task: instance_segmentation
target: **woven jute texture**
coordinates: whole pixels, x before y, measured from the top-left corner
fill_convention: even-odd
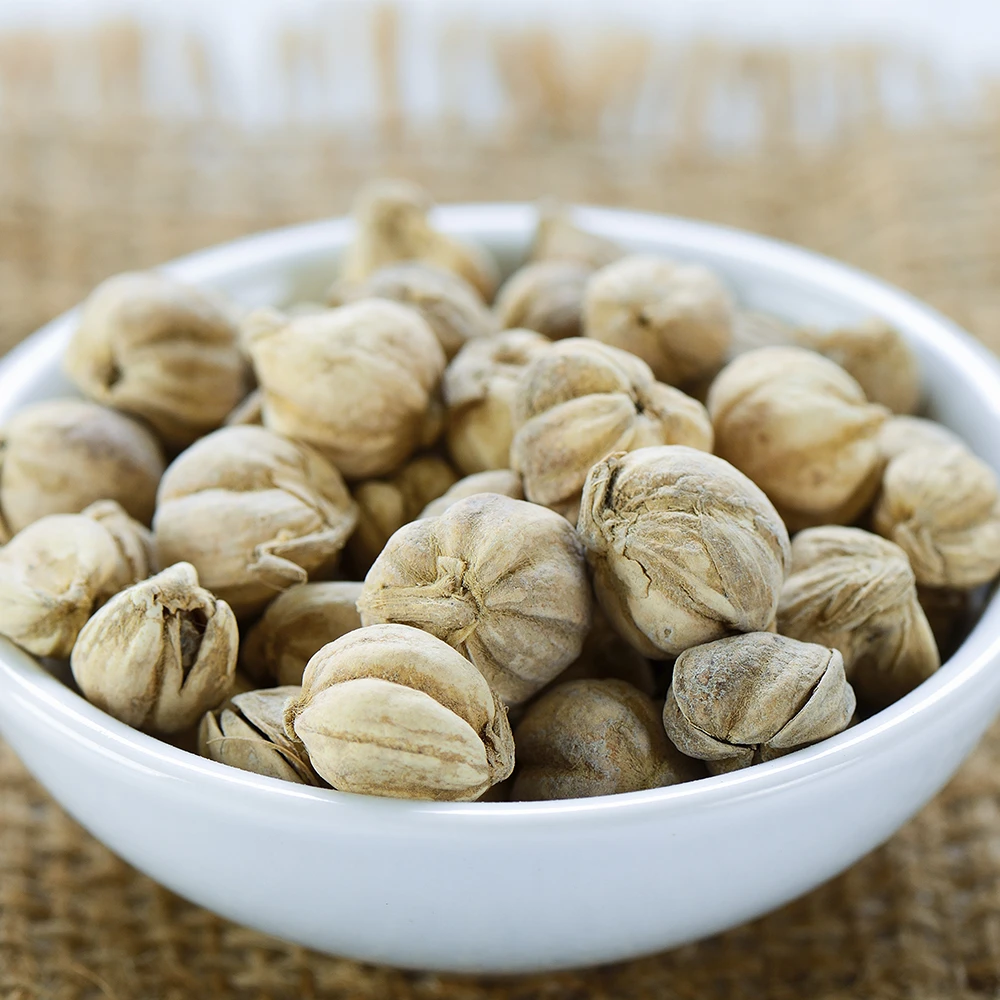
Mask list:
[[[858,265],[907,288],[1000,349],[1000,125],[987,115],[961,125],[929,122],[900,131],[874,116],[862,119],[831,143],[809,147],[774,129],[751,148],[725,155],[700,142],[697,128],[667,149],[618,148],[554,128],[524,131],[488,147],[455,134],[386,136],[367,146],[304,128],[248,134],[218,120],[172,124],[130,109],[92,119],[15,108],[0,116],[0,343],[6,349],[114,271],[156,264],[180,253],[266,227],[344,212],[358,183],[374,173],[403,173],[424,182],[439,199],[529,199],[547,191],[570,200],[640,207],[730,223],[799,243]],[[995,729],[947,788],[893,839],[839,878],[775,914],[706,942],[625,965],[562,974],[491,980],[398,972],[318,955],[233,925],[177,898],[117,859],[64,815],[7,748],[0,745],[0,996],[9,1000],[118,1000],[374,998],[472,1000],[595,999],[611,997],[923,1000],[1000,997],[1000,729]]]

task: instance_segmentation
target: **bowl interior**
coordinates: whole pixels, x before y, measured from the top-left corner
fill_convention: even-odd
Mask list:
[[[1000,363],[966,333],[913,298],[862,273],[794,247],[724,227],[659,216],[592,208],[578,210],[580,224],[637,252],[654,252],[708,265],[723,275],[741,307],[766,310],[792,322],[831,326],[879,315],[903,331],[919,357],[927,393],[927,413],[956,431],[986,461],[1000,472]],[[181,278],[219,289],[245,307],[321,300],[352,229],[346,220],[330,220],[261,234],[187,256],[164,267]],[[896,704],[838,736],[775,761],[732,774],[665,789],[608,797],[603,802],[687,797],[793,779],[805,769],[825,766],[839,751],[862,751],[863,745],[921,711],[936,710],[949,698],[963,697],[963,689],[989,666],[1000,645],[1000,600],[994,597],[963,647],[934,677]],[[45,699],[92,734],[101,728],[114,746],[153,755],[161,766],[197,767],[216,779],[280,787],[282,782],[253,775],[234,775],[229,768],[190,755],[131,730],[97,710],[33,665],[24,654],[2,641],[0,660],[26,686],[36,685]],[[60,372],[59,360],[76,319],[74,311],[53,321],[0,362],[0,424],[29,402],[76,392]],[[479,241],[494,252],[505,271],[513,269],[526,252],[534,229],[535,211],[527,205],[457,205],[437,209],[437,224],[456,235]],[[478,810],[567,810],[568,803],[476,804]],[[468,810],[468,805],[385,802],[384,807]],[[342,793],[295,789],[296,797],[338,797]],[[600,808],[601,799],[576,803],[574,808]]]

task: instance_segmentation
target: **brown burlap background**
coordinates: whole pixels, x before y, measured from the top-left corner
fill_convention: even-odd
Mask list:
[[[357,183],[375,171],[405,173],[425,182],[439,199],[526,199],[548,191],[570,199],[661,210],[735,224],[797,242],[859,265],[912,290],[1000,349],[1000,120],[985,111],[961,125],[926,120],[905,130],[891,128],[870,108],[823,146],[803,145],[786,126],[787,63],[758,55],[741,63],[765,79],[762,140],[727,156],[711,150],[693,111],[670,147],[598,144],[585,128],[566,127],[565,96],[546,77],[529,96],[545,120],[521,123],[487,149],[453,130],[413,136],[389,115],[374,145],[306,129],[249,134],[210,117],[180,125],[153,118],[127,101],[86,119],[63,113],[45,98],[44,44],[22,40],[0,48],[0,82],[25,84],[0,115],[0,345],[10,346],[114,271],[159,263],[177,254],[260,228],[343,212]],[[469,1000],[638,997],[715,998],[980,998],[1000,996],[1000,732],[997,728],[943,793],[888,843],[837,880],[775,914],[709,941],[645,960],[596,970],[503,980],[402,973],[317,955],[235,926],[173,896],[117,859],[67,818],[0,744],[0,996],[13,1000],[178,1000],[195,997],[253,1000],[309,1000],[322,997]],[[121,59],[120,35],[102,56]],[[126,34],[125,77],[135,54]]]

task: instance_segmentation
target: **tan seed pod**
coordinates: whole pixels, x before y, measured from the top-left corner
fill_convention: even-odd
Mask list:
[[[237,660],[238,630],[231,608],[199,585],[197,573],[191,564],[179,563],[118,593],[85,624],[72,651],[71,667],[75,681],[90,702],[126,724],[155,734],[175,733],[195,725],[206,711],[217,706],[231,693]]]
[[[358,629],[323,647],[310,661],[303,679],[302,694],[286,708],[285,732],[305,745],[314,769],[335,788],[344,791],[411,799],[472,801],[512,773],[515,747],[504,707],[481,674],[464,657],[433,635],[408,626],[389,624]]]
[[[102,501],[77,514],[53,514],[34,521],[0,549],[0,633],[37,656],[67,658],[88,618],[118,591],[148,576],[151,571],[149,531],[128,517],[120,506],[112,501]]]
[[[908,556],[919,585],[967,589],[992,581],[1000,572],[1000,485],[993,469],[962,446],[911,448],[890,462],[883,477],[882,492],[875,507],[873,522],[878,533],[898,544]]]
[[[152,518],[158,482],[164,470],[163,454],[156,439],[144,426],[115,411],[90,402],[70,399],[55,399],[30,406],[17,413],[0,432],[0,536],[5,540],[42,516],[59,513],[77,513],[101,498],[119,502],[130,516],[148,525]]]
[[[356,508],[339,473],[320,454],[259,426],[234,426],[221,429],[197,442],[169,466],[161,482],[154,528],[158,558],[162,566],[184,561],[194,564],[204,586],[229,603],[239,618],[260,611],[273,597],[294,584],[307,582],[308,574],[333,567],[357,520]]]
[[[511,275],[500,288],[493,309],[500,329],[524,328],[536,331],[553,340],[582,336],[582,313],[584,290],[593,269],[573,261],[546,260],[527,264]]]
[[[348,543],[347,550],[352,567],[361,577],[366,573],[394,532],[417,517],[428,503],[440,496],[458,480],[457,474],[446,460],[436,455],[422,455],[410,461],[389,478],[365,481],[354,488],[353,495],[359,511],[358,524]]]
[[[495,262],[484,248],[460,241],[434,228],[428,217],[433,204],[428,194],[416,184],[408,181],[387,179],[373,181],[365,186],[356,199],[353,213],[356,225],[355,238],[345,254],[340,276],[348,282],[361,282],[380,269],[404,261],[417,261],[457,273],[476,289],[485,301],[491,300],[498,284],[498,270]]]
[[[325,785],[313,769],[301,741],[290,739],[284,731],[284,712],[289,701],[300,697],[301,687],[294,685],[246,692],[233,696],[221,707],[204,715],[198,731],[198,751],[201,756],[250,772],[311,786]]]
[[[922,393],[919,367],[915,356],[902,335],[882,319],[872,318],[856,325],[829,330],[803,329],[797,332],[798,343],[822,354],[842,367],[857,380],[869,402],[883,405],[896,414],[909,414],[918,408]]]
[[[180,449],[217,427],[246,393],[246,364],[240,350],[236,325],[226,306],[217,297],[154,271],[116,275],[98,286],[83,305],[80,320],[64,355],[62,368],[88,398],[145,419],[170,449]]]
[[[855,694],[845,678],[842,656],[837,650],[769,633],[754,633],[731,637],[691,648],[677,659],[662,718],[667,736],[681,752],[704,761],[712,774],[729,772],[775,758],[834,735],[848,727],[855,709]]]
[[[506,702],[516,704],[530,697],[577,657],[590,626],[591,597],[580,543],[573,528],[562,518],[542,507],[495,494],[478,494],[452,504],[441,516],[414,521],[396,532],[367,575],[357,606],[366,625],[389,621],[412,625],[434,634],[469,658]]]
[[[579,798],[630,792],[677,784],[705,776],[704,765],[680,753],[667,739],[656,704],[649,697],[622,680],[578,680],[560,684],[531,704],[514,731],[519,761],[512,796],[515,801]]]
[[[915,578],[905,553],[894,543],[857,528],[830,526],[804,530],[793,539],[791,572],[784,584],[778,611],[778,630],[784,636],[837,649],[843,657],[846,675],[861,701],[876,708],[885,707],[908,693],[939,669],[940,659],[934,636],[918,600]]]
[[[937,422],[923,418],[904,415],[890,417],[882,426],[879,432],[878,442],[880,451],[885,461],[890,461],[907,451],[915,448],[949,446],[964,446],[962,440],[950,430]]]
[[[419,518],[435,517],[441,514],[457,501],[481,493],[495,493],[518,500],[524,500],[521,477],[510,469],[496,469],[470,475],[458,481],[436,499],[430,502],[419,514]]]
[[[524,368],[531,360],[550,346],[551,342],[540,334],[527,330],[511,330],[468,343],[446,369],[441,387],[448,413],[447,442],[449,453],[456,466],[466,474],[508,467],[510,446],[514,431],[512,409],[515,387]]]
[[[369,478],[392,472],[440,429],[441,412],[433,402],[445,364],[444,352],[430,328],[416,311],[394,302],[366,299],[333,310],[289,320],[272,311],[257,312],[250,320],[250,349],[263,396],[263,419],[266,427],[317,448],[349,479]]]
[[[594,269],[606,266],[624,255],[624,250],[614,241],[580,228],[574,221],[569,207],[551,199],[542,199],[538,205],[538,222],[530,254],[531,261],[561,260],[575,262]]]
[[[705,267],[648,255],[630,255],[596,272],[588,282],[584,302],[584,335],[636,355],[649,365],[658,381],[680,386],[710,376],[725,363],[730,349],[734,309],[729,293],[718,277]]]
[[[723,459],[681,446],[664,446],[608,456],[592,468],[585,484],[578,526],[594,575],[594,586],[600,604],[615,629],[644,655],[664,660],[694,646],[737,632],[765,631],[773,628],[780,593],[790,556],[787,530],[769,500],[755,484]]]
[[[475,288],[454,272],[421,262],[408,262],[381,268],[361,283],[353,284],[341,280],[334,283],[328,294],[329,306],[340,306],[366,297],[395,301],[417,310],[437,337],[448,359],[452,358],[467,342],[496,332],[497,324],[492,313],[487,309]]]
[[[707,403],[715,431],[716,453],[742,470],[767,493],[792,531],[818,524],[850,524],[868,507],[877,492],[883,465],[877,436],[888,415],[886,408],[868,403],[859,384],[838,365],[807,349],[791,347],[761,349],[737,357],[718,375],[710,390]]]
[[[579,509],[580,494],[589,469],[608,454],[652,446],[674,444],[710,451],[712,447],[712,426],[704,407],[678,389],[656,382],[650,370],[641,360],[620,350],[592,340],[574,338],[559,342],[530,361],[517,385],[514,398],[515,435],[511,445],[510,464],[523,478],[525,498],[559,511],[575,523]]]
[[[250,628],[241,644],[240,661],[245,670],[260,683],[276,683],[280,685],[299,685],[308,660],[323,646],[362,625],[356,605],[362,586],[360,582],[335,581],[303,584],[293,587],[281,594],[270,603],[261,619]]]

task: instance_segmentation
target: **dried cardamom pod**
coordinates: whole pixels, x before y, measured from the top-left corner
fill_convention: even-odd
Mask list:
[[[317,452],[263,428],[249,425],[222,428],[196,443],[171,463],[161,482],[154,528],[158,556],[161,566],[183,561],[194,564],[204,585],[230,605],[239,618],[259,611],[279,592],[308,579],[308,574],[332,568],[356,523],[357,510],[338,471]]]
[[[448,359],[452,358],[467,342],[497,332],[497,322],[484,304],[477,290],[458,274],[427,263],[412,261],[380,268],[362,282],[355,284],[341,280],[334,283],[328,294],[328,305],[339,306],[365,297],[395,301],[417,310],[437,337]]]
[[[514,731],[519,763],[512,794],[514,800],[550,800],[614,794],[667,786],[705,776],[704,765],[680,753],[666,737],[658,709],[652,699],[622,680],[578,680],[559,684],[530,705]]]
[[[881,709],[908,693],[939,669],[940,661],[937,645],[918,598],[914,574],[904,551],[890,541],[856,528],[830,526],[804,530],[793,539],[791,572],[784,584],[778,611],[778,632],[795,639],[837,649],[843,657],[846,675],[862,702]]]
[[[643,654],[657,660],[675,656],[689,648],[735,632],[765,631],[773,628],[781,589],[789,560],[789,539],[784,524],[763,492],[743,474],[721,458],[681,446],[662,446],[609,456],[595,465],[587,476],[578,526],[593,572],[597,599],[615,629]]]
[[[440,430],[441,412],[433,401],[445,363],[444,353],[429,326],[416,311],[394,302],[366,299],[318,314],[288,319],[273,311],[258,311],[247,319],[249,346],[263,395],[263,418],[266,427],[317,448],[349,479],[367,478],[392,472]]]
[[[964,442],[950,430],[937,422],[923,418],[903,415],[890,417],[881,427],[878,438],[879,449],[885,461],[890,461],[912,448],[948,446],[964,446]]]
[[[255,690],[233,696],[221,707],[204,715],[198,731],[198,751],[201,756],[250,772],[312,786],[320,786],[325,784],[314,771],[303,746],[299,741],[290,739],[284,731],[284,712],[289,701],[300,697],[301,689],[297,684],[262,690]]]
[[[134,518],[148,525],[153,515],[157,486],[164,469],[163,454],[155,437],[142,425],[115,411],[84,400],[56,399],[34,404],[17,413],[0,432],[0,536],[5,540],[42,516],[59,513],[77,513],[95,501],[106,499],[117,501]]]
[[[426,504],[440,496],[459,479],[448,461],[436,455],[423,455],[411,460],[388,479],[368,480],[357,485],[352,493],[359,510],[358,524],[348,543],[347,549],[352,567],[360,577],[365,574],[394,532],[417,517]]]
[[[540,334],[527,330],[511,330],[471,342],[462,349],[445,372],[442,384],[444,400],[448,410],[447,443],[450,456],[457,467],[466,474],[508,467],[510,446],[514,431],[512,409],[515,386],[523,370],[531,359],[548,348],[551,342]]]
[[[682,385],[711,375],[725,363],[730,349],[734,309],[731,297],[719,278],[705,267],[648,255],[630,255],[596,272],[588,282],[584,302],[584,335],[634,354],[647,363],[658,381],[673,385]]]
[[[412,522],[397,531],[368,573],[358,605],[364,625],[394,621],[415,626],[439,637],[470,659],[507,703],[518,703],[530,697],[578,656],[590,625],[591,596],[579,538],[566,520],[542,507],[495,494],[478,494],[452,504],[442,515]]]
[[[582,314],[584,291],[593,269],[577,262],[562,260],[544,260],[525,265],[510,276],[499,289],[493,309],[500,329],[522,328],[536,331],[553,340],[582,336]]]
[[[679,390],[657,382],[646,364],[623,351],[592,340],[574,338],[558,342],[528,363],[517,385],[514,397],[515,432],[510,451],[511,467],[522,476],[526,499],[555,509],[575,523],[579,509],[580,493],[590,467],[609,454],[655,445],[676,444],[711,451],[713,431],[705,407]]]
[[[716,453],[740,469],[766,492],[792,531],[815,525],[850,523],[869,506],[877,492],[883,467],[878,437],[889,412],[883,407],[868,403],[859,384],[841,367],[812,351],[794,347],[774,347],[746,353],[731,361],[715,380],[708,395],[708,408],[715,431]]]
[[[285,686],[301,684],[303,672],[308,661],[320,648],[350,631],[361,627],[361,619],[355,605],[363,587],[360,582],[336,582],[303,583],[282,593],[269,604],[263,616],[247,633],[240,649],[241,664],[250,675],[262,683],[270,682]]]
[[[841,732],[849,725],[855,709],[855,694],[845,678],[842,656],[837,650],[769,633],[754,633],[726,638],[689,649],[677,659],[662,718],[667,736],[682,753],[705,761],[712,775],[728,772],[776,758]]]
[[[196,724],[204,712],[219,705],[231,692],[237,660],[238,629],[230,607],[200,586],[196,569],[188,563],[179,563],[118,593],[93,616],[81,630],[70,659],[73,676],[86,698],[98,707],[128,725],[154,733],[175,733]]]
[[[419,261],[456,273],[476,288],[485,301],[491,301],[498,282],[498,270],[495,262],[484,248],[462,242],[434,228],[428,218],[433,205],[428,193],[410,181],[385,179],[369,182],[357,196],[353,212],[356,224],[354,241],[346,252],[341,271],[342,277],[351,282],[360,282],[387,265],[405,261]]]
[[[225,305],[216,296],[162,274],[145,272],[120,274],[103,282],[84,303],[79,322],[62,360],[65,373],[88,398],[147,420],[168,447],[179,450],[218,426],[246,393],[246,366],[238,342],[238,330]]]
[[[888,463],[882,482],[882,492],[875,507],[873,523],[878,533],[898,544],[908,557],[919,585],[967,589],[992,581],[1000,572],[1000,484],[993,469],[961,445],[910,448]]]
[[[442,641],[425,632],[403,625],[377,625],[353,631],[322,648],[308,663],[300,697],[290,702],[285,715],[285,732],[305,745],[314,769],[335,788],[351,792],[412,799],[471,801],[512,773],[515,749],[504,707],[475,666]]]
[[[856,325],[828,330],[806,328],[797,332],[797,340],[801,345],[817,351],[846,370],[858,382],[869,402],[880,404],[898,414],[910,414],[918,408],[922,393],[919,367],[915,356],[902,335],[882,319],[872,318]]]
[[[518,500],[524,499],[521,477],[510,469],[495,469],[469,475],[458,481],[436,499],[431,501],[419,514],[419,518],[435,517],[441,514],[457,501],[481,493],[495,493]]]
[[[594,269],[606,266],[624,255],[624,250],[612,240],[580,228],[574,221],[570,208],[551,198],[539,200],[537,227],[530,253],[531,261],[560,260],[573,261]]]
[[[45,516],[27,526],[0,549],[0,633],[35,655],[68,658],[80,631],[93,613],[120,590],[148,576],[151,570],[149,531],[128,517],[120,506],[112,501],[99,501],[78,514],[57,514]]]

